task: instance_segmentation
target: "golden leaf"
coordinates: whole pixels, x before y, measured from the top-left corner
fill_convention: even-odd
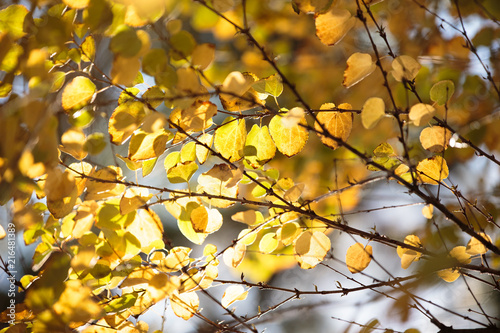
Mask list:
[[[323,233],[319,231],[305,231],[296,239],[294,249],[295,247],[296,258],[299,264],[302,269],[309,269],[314,267],[318,264],[323,260],[330,249],[331,245],[330,239]]]
[[[435,185],[439,184],[439,182],[447,178],[449,174],[448,166],[445,159],[440,156],[433,156],[433,157],[425,159],[419,162],[416,168],[418,174],[419,180],[425,183]]]
[[[322,126],[326,130],[328,134],[343,141],[347,140],[351,132],[352,126],[353,116],[352,112],[322,111],[317,113],[316,117],[315,128],[323,144],[333,149],[339,148],[339,143],[335,140],[323,134]],[[331,109],[336,106],[332,103],[327,103],[322,105],[320,109],[324,110],[327,109]],[[351,110],[352,108],[350,104],[344,103],[338,106],[341,109]]]
[[[330,11],[324,14],[320,14],[315,17],[316,34],[323,44],[331,46],[337,43],[352,29],[356,22],[356,18],[352,16],[348,10],[339,8],[332,8]]]
[[[62,106],[64,110],[76,110],[80,109],[85,106],[90,102],[94,95],[96,91],[96,87],[94,83],[88,78],[83,76],[76,76],[71,82],[66,85],[62,94]]]
[[[199,304],[199,300],[198,295],[194,292],[189,292],[187,293],[183,293],[179,294],[175,293],[170,297],[171,306],[173,311],[175,315],[185,320],[190,319],[198,310]]]
[[[344,78],[342,83],[344,87],[349,88],[362,80],[373,72],[376,68],[376,66],[372,59],[371,55],[363,53],[356,52],[349,57],[347,61],[347,67],[344,73]]]
[[[409,115],[409,119],[417,126],[421,126],[427,123],[431,120],[434,115],[436,111],[435,108],[430,105],[421,103],[420,103],[413,105],[410,109]]]
[[[466,252],[471,255],[484,254],[488,251],[488,248],[476,238],[474,236],[468,243],[466,248]],[[485,240],[491,243],[492,243],[492,239],[489,236],[482,232],[481,232],[477,234],[481,236],[485,239]]]
[[[232,117],[227,117],[221,126],[215,131],[214,146],[217,151],[225,158],[232,162],[240,160],[244,155],[244,148],[247,134],[246,130],[245,119],[237,120]]]
[[[424,149],[428,150],[434,153],[439,153],[447,149],[450,140],[453,134],[449,130],[439,126],[426,127],[428,128],[423,129],[420,135],[420,141]]]
[[[358,273],[364,270],[368,266],[371,261],[373,252],[371,245],[364,246],[360,243],[356,243],[348,248],[346,255],[346,263],[349,270],[352,274]]]
[[[376,126],[379,121],[385,116],[385,105],[384,100],[378,97],[373,97],[366,100],[362,108],[361,116],[361,120],[363,125],[366,129],[371,129]]]
[[[420,259],[422,253],[409,249],[398,246],[397,249],[397,253],[401,260],[401,265],[403,269],[407,269],[411,264],[411,263]],[[421,243],[419,237],[414,235],[409,235],[405,237],[404,243],[416,247],[421,247]]]
[[[307,125],[305,118],[301,119],[298,124],[289,128],[285,127],[280,119],[284,118],[280,115],[276,115],[270,120],[269,127],[270,134],[278,150],[287,157],[290,157],[300,152],[304,147],[308,139],[309,135],[307,129],[303,126]]]
[[[232,285],[234,286],[229,286],[225,291],[222,297],[221,303],[223,307],[227,308],[228,307],[235,302],[239,300],[245,300],[248,294],[248,291],[245,291],[244,287],[240,285]]]
[[[411,81],[416,77],[421,67],[419,63],[411,57],[406,55],[402,55],[395,58],[392,62],[392,67],[393,69],[392,74],[396,80],[400,82],[404,80]]]

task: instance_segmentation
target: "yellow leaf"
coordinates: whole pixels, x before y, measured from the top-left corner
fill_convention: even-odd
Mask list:
[[[295,107],[290,110],[289,111],[281,120],[282,125],[286,128],[291,128],[298,125],[304,117],[305,116],[305,112],[303,108],[297,107]]]
[[[378,97],[374,97],[367,99],[362,108],[361,116],[361,120],[363,125],[366,129],[371,129],[376,126],[380,119],[385,116],[385,105],[384,100]]]
[[[248,246],[254,243],[257,237],[258,233],[256,232],[252,229],[243,229],[238,235],[238,241],[247,246]]]
[[[181,110],[177,109],[172,112],[170,118],[173,122],[178,124],[181,128],[188,132],[195,132],[202,131],[212,125],[212,117],[217,114],[217,106],[211,102],[205,101],[197,101],[187,108]]]
[[[132,133],[141,125],[146,113],[144,104],[136,101],[134,102],[121,103],[114,111],[111,117],[110,117],[108,130],[113,144],[120,145],[128,139]]]
[[[85,136],[81,128],[72,127],[65,132],[61,137],[61,142],[63,146],[58,147],[60,150],[70,155],[76,159],[81,161],[87,156],[87,152],[84,150]]]
[[[371,55],[363,53],[356,52],[349,57],[347,61],[347,67],[343,74],[344,78],[342,84],[347,88],[349,88],[362,80],[373,72],[376,68],[376,66],[372,59]]]
[[[276,147],[269,133],[267,126],[260,127],[256,124],[254,124],[246,139],[244,150],[245,159],[253,168],[257,169],[259,168],[274,157],[276,151]]]
[[[477,238],[473,237],[468,243],[466,248],[466,252],[471,255],[484,254],[488,251],[488,250],[484,244],[480,242]],[[481,236],[485,239],[492,244],[492,240],[489,236],[482,232],[481,232],[477,234]]]
[[[168,123],[168,121],[167,117],[163,114],[159,112],[151,112],[144,117],[143,124],[141,128],[144,132],[149,133],[156,133],[164,129]]]
[[[330,135],[343,141],[347,140],[351,132],[352,127],[353,115],[351,112],[323,111],[317,113],[316,117],[315,128],[323,144],[333,149],[339,148],[339,143],[335,140],[322,134],[323,130],[320,125],[321,124]],[[332,103],[327,103],[322,105],[320,109],[324,110],[327,109],[331,109],[336,106]],[[341,109],[351,110],[352,108],[350,104],[344,103],[338,106]]]
[[[403,269],[407,269],[413,261],[418,261],[423,253],[409,249],[398,246],[397,249],[398,256],[401,258],[401,265]],[[414,235],[409,235],[405,237],[404,243],[416,247],[421,247],[421,243],[419,237]]]
[[[63,0],[64,3],[68,6],[75,9],[82,9],[87,7],[89,3],[89,0]]]
[[[85,322],[91,319],[99,317],[103,312],[101,308],[95,300],[91,298],[92,291],[79,280],[70,280],[65,282],[65,288],[57,302],[53,306],[53,311],[57,314],[59,318],[64,318],[69,322]]]
[[[448,166],[445,159],[440,156],[433,156],[433,157],[425,159],[419,162],[416,168],[420,180],[424,183],[436,185],[441,181],[447,178],[449,174]]]
[[[302,118],[298,124],[289,128],[285,127],[280,119],[284,118],[280,115],[276,115],[270,120],[269,127],[270,134],[278,150],[287,157],[290,157],[300,152],[304,147],[308,139],[309,135],[307,129],[303,126],[307,125],[305,118]]]
[[[259,250],[264,253],[267,254],[272,253],[278,247],[279,243],[279,242],[276,236],[276,233],[272,232],[264,235],[261,239],[259,243]]]
[[[62,218],[71,212],[76,202],[78,191],[75,185],[75,180],[73,174],[68,171],[62,172],[59,168],[49,169],[45,183],[45,190],[47,201],[47,206],[52,215],[56,218]]]
[[[199,164],[204,164],[208,157],[210,152],[209,149],[199,144],[196,144],[196,150],[195,148],[196,153],[196,157],[198,160]],[[198,141],[205,144],[209,147],[211,147],[213,143],[213,135],[212,135],[208,133],[205,133],[199,137]]]
[[[419,63],[411,57],[406,55],[402,55],[395,58],[392,62],[392,67],[393,69],[392,74],[396,80],[400,82],[404,80],[411,81],[416,77],[421,67]]]
[[[194,292],[190,292],[186,293],[178,294],[174,294],[170,297],[171,305],[172,309],[175,315],[185,320],[190,319],[198,310],[199,304],[199,300],[198,295]]]
[[[421,103],[419,103],[412,106],[409,113],[409,118],[416,126],[420,126],[424,125],[430,121],[434,115],[436,111],[435,108],[430,105]]]
[[[220,100],[224,108],[229,111],[236,111],[240,112],[246,110],[262,105],[262,102],[259,100],[257,92],[252,87],[252,86],[258,78],[254,75],[250,73],[243,73],[235,71],[229,74],[224,81],[222,86],[220,88],[221,92],[219,95]]]
[[[204,44],[197,45],[194,49],[192,55],[192,65],[199,68],[200,70],[204,70],[213,62],[215,55],[215,45],[208,43],[202,43]]]
[[[264,218],[261,212],[252,210],[248,210],[246,211],[241,211],[231,216],[232,220],[239,222],[244,223],[250,226],[259,224],[263,222],[264,222]]]
[[[0,225],[0,240],[5,238],[6,236],[6,232],[4,228],[2,228],[4,227]]]
[[[210,170],[202,174],[198,177],[198,182],[197,193],[206,193],[215,196],[223,196],[232,198],[236,198],[238,193],[238,184],[242,177],[242,173],[240,169],[231,169],[230,165],[222,164],[216,165]],[[216,198],[204,198],[203,200],[215,207],[222,208],[226,208],[234,204],[234,201]]]
[[[165,150],[167,141],[171,139],[172,137],[171,133],[163,129],[155,133],[149,134],[140,129],[134,133],[130,141],[129,146],[129,151],[128,158],[133,161],[141,161],[160,156]]]
[[[332,4],[333,0],[293,0],[293,1],[297,6],[300,11],[306,13],[321,13],[329,9]]]
[[[127,87],[133,86],[136,78],[138,74],[141,67],[141,62],[139,57],[124,57],[119,55],[115,55],[112,66],[111,73],[112,83],[118,85],[123,85]]]
[[[364,270],[368,266],[371,261],[372,255],[373,253],[372,248],[369,244],[365,247],[360,243],[356,243],[348,248],[346,255],[346,263],[349,270],[352,274],[358,273]]]
[[[219,128],[215,132],[214,147],[222,156],[232,162],[240,160],[244,155],[244,148],[247,134],[246,130],[245,119],[237,120],[232,117],[227,117]]]
[[[471,261],[470,257],[472,256],[470,254],[466,252],[466,247],[464,246],[457,246],[450,250],[450,251],[449,255],[453,258],[454,258],[459,262],[462,264],[469,264]]]
[[[422,209],[422,214],[425,218],[430,219],[433,217],[433,205],[429,204],[430,205],[425,205]]]
[[[124,192],[120,202],[120,214],[125,215],[137,209],[147,203],[153,194],[149,194],[147,188],[129,188]]]
[[[437,275],[442,279],[445,281],[450,283],[455,281],[460,275],[459,271],[450,268],[448,269],[444,269],[437,272]]]
[[[296,239],[295,244],[295,252],[297,256],[296,258],[299,264],[302,269],[309,269],[314,267],[318,264],[323,260],[330,249],[331,245],[330,239],[323,233],[319,231],[305,231]]]
[[[212,233],[220,229],[221,225],[222,227],[223,218],[219,211],[216,209],[207,208],[203,206],[199,206],[191,212],[190,220],[192,221],[194,231],[198,233]]]
[[[171,183],[187,183],[194,174],[198,169],[198,165],[192,161],[186,162],[180,162],[175,165],[167,170],[167,177]]]
[[[281,241],[283,245],[287,246],[293,243],[298,236],[302,233],[302,229],[298,223],[296,222],[286,222],[278,229],[277,234],[277,238]]]
[[[135,217],[133,221],[130,225],[126,227],[126,230],[133,234],[139,241],[141,245],[141,249],[144,253],[148,253],[152,250],[151,244],[158,240],[162,240],[163,236],[163,225],[160,219],[157,214],[153,211],[149,209],[139,209],[135,215]]]
[[[92,171],[92,167],[89,163],[85,162],[81,162],[77,163],[74,163],[70,164],[68,169],[67,170],[73,175],[75,179],[75,183],[78,191],[78,196],[82,194],[85,188],[87,180],[87,178],[85,178],[80,174],[86,175],[90,175]]]
[[[356,18],[351,16],[350,12],[348,10],[334,7],[328,12],[324,14],[320,14],[315,17],[316,34],[322,43],[329,46],[334,45],[340,41],[355,24]]]
[[[96,171],[94,170],[90,175],[91,178],[103,180],[103,181],[88,179],[87,184],[87,190],[85,198],[87,200],[98,200],[109,197],[122,195],[125,190],[125,185],[117,183],[122,179],[122,171],[119,167],[109,166],[107,167]]]
[[[175,247],[168,251],[168,256],[162,251],[158,251],[153,253],[150,257],[151,262],[157,265],[161,271],[169,273],[178,271],[187,266],[191,261],[189,257],[192,250],[186,247]]]
[[[290,202],[297,202],[301,195],[305,187],[305,184],[301,183],[293,186],[284,193],[284,199]]]
[[[449,130],[439,126],[426,127],[428,128],[423,129],[420,135],[420,141],[424,149],[428,150],[434,153],[439,153],[447,149],[450,140],[453,134]]]
[[[83,76],[76,76],[71,82],[66,85],[62,94],[62,106],[64,110],[77,110],[82,108],[90,102],[94,95],[96,91],[96,87],[94,83],[88,78]]]
[[[181,149],[180,154],[180,162],[182,162],[195,161],[196,157],[196,149],[195,142],[191,141],[183,146]]]
[[[245,300],[248,294],[248,291],[245,291],[244,287],[240,285],[232,285],[227,288],[224,293],[222,297],[221,303],[223,307],[227,308],[228,307],[235,302],[239,300]]]
[[[236,268],[242,261],[245,257],[246,247],[242,242],[238,242],[237,244],[230,247],[225,250],[223,256],[223,260],[226,265],[230,267]]]

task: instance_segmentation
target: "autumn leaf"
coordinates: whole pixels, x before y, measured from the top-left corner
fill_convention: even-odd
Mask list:
[[[83,76],[77,76],[69,83],[65,87],[62,96],[62,105],[63,109],[67,111],[72,110],[76,110],[80,109],[88,104],[94,96],[96,92],[96,87],[94,83],[88,78]]]
[[[222,297],[221,303],[223,307],[227,308],[228,307],[232,304],[237,301],[246,299],[248,292],[240,285],[232,285],[234,286],[229,286],[225,291]]]
[[[372,59],[371,55],[363,53],[356,52],[349,57],[347,61],[347,67],[344,73],[344,78],[342,83],[344,87],[349,88],[356,84],[372,73],[375,70],[376,66]]]
[[[351,112],[327,111],[319,111],[316,116],[315,129],[324,145],[336,150],[339,146],[338,142],[330,137],[331,136],[345,142],[350,135],[352,127],[353,115]],[[320,109],[323,110],[335,108],[334,103],[327,103],[322,105]],[[350,104],[344,103],[338,106],[340,109],[351,110],[352,108]],[[322,134],[326,131],[327,134]]]
[[[346,264],[348,268],[351,273],[358,273],[364,270],[368,266],[371,261],[372,255],[372,248],[370,245],[364,246],[360,243],[356,243],[348,248],[346,255]]]
[[[306,126],[306,121],[304,117],[301,118],[295,126],[288,127],[283,124],[281,115],[276,115],[270,120],[269,127],[270,134],[278,150],[283,154],[288,157],[295,155],[303,149],[308,139],[309,135],[307,129],[302,126]]]
[[[337,43],[352,29],[356,22],[356,18],[352,16],[348,10],[340,8],[333,7],[330,11],[324,14],[320,14],[315,17],[316,34],[322,43],[329,46],[335,45]]]
[[[244,148],[247,135],[245,121],[244,119],[238,120],[232,117],[227,117],[222,124],[216,131],[214,137],[214,147],[222,156],[232,162],[240,160],[244,155]]]

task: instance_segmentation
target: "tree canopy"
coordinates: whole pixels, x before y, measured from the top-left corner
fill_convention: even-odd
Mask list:
[[[500,4],[498,0],[67,0],[11,0],[0,6],[0,203],[6,220],[0,227],[0,267],[9,282],[1,316],[5,332],[165,332],[175,316],[187,322],[192,331],[209,332],[319,331],[400,332],[497,332],[500,319],[500,228],[499,224],[500,146]]]

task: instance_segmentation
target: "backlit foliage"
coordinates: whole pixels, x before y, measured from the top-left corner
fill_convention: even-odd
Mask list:
[[[433,329],[451,333],[455,327],[495,327],[498,310],[487,294],[500,291],[498,203],[500,76],[500,6],[498,0],[385,0],[379,1],[357,0],[78,0],[2,2],[0,24],[0,203],[11,218],[0,229],[0,242],[7,242],[7,232],[17,231],[18,244],[27,246],[24,272],[18,252],[16,268],[1,256],[2,271],[16,283],[18,301],[12,318],[8,309],[1,314],[7,332],[145,332],[168,327],[165,315],[149,316],[166,310],[204,330],[218,332],[263,332],[268,321],[277,325],[290,319],[304,294],[339,303],[358,294],[364,299],[355,305],[381,302],[375,319],[329,313],[324,319],[327,325],[360,326],[363,332],[392,327],[410,332],[429,331],[427,326],[415,328],[412,319],[421,318]],[[425,291],[449,286],[453,282],[453,293],[475,300],[468,309]],[[288,272],[308,274],[304,285],[280,277]],[[381,196],[373,208],[372,193],[396,196],[397,203],[386,204]],[[261,305],[266,290],[278,296]]]

